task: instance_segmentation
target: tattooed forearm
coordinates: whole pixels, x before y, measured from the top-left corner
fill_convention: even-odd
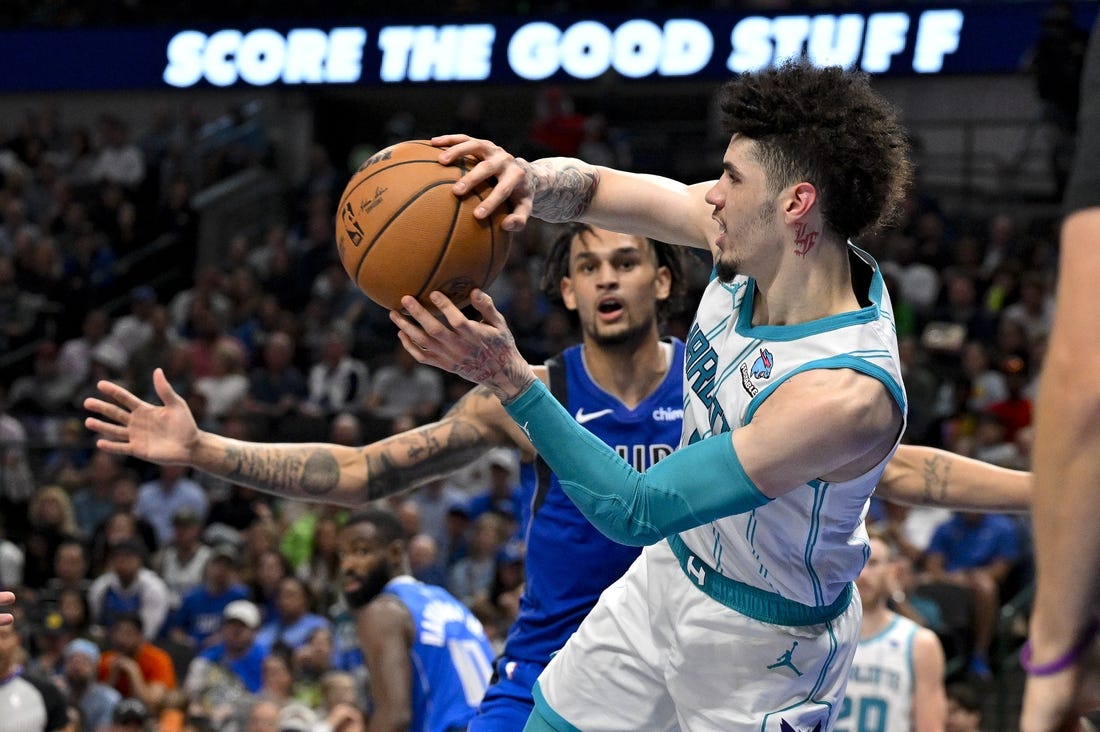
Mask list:
[[[951,461],[940,455],[934,455],[924,459],[923,470],[923,480],[924,484],[923,495],[926,504],[943,503],[946,499],[948,490],[951,467]]]
[[[532,194],[533,202],[532,215],[545,221],[556,223],[574,221],[581,217],[589,207],[599,182],[599,173],[595,168],[580,161],[566,158],[551,158],[532,162],[520,161],[527,174],[527,182]]]
[[[446,475],[480,457],[491,446],[484,431],[472,422],[456,418],[447,422],[445,429],[440,429],[440,425],[433,425],[386,440],[384,450],[364,451],[367,475],[367,500],[373,500],[391,495]]]
[[[273,449],[263,445],[228,445],[225,450],[225,458],[228,468],[225,475],[228,479],[245,485],[291,497],[300,495],[299,491],[303,490],[303,476],[304,468],[314,457],[300,450]]]

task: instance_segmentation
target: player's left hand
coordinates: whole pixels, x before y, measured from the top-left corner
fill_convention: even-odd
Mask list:
[[[471,292],[471,303],[483,316],[482,322],[475,322],[466,317],[450,299],[438,291],[430,293],[429,298],[439,312],[438,317],[410,296],[403,297],[401,303],[406,312],[390,311],[390,317],[400,330],[399,337],[405,349],[419,362],[437,367],[489,388],[503,401],[514,398],[535,380],[535,374],[520,353],[504,318],[494,306],[491,297],[479,288]]]

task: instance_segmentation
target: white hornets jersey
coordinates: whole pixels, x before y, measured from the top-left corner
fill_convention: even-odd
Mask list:
[[[915,635],[920,626],[906,618],[895,615],[887,627],[873,637],[859,641],[846,688],[846,694],[835,728],[836,732],[904,732],[913,728],[913,711],[912,706],[914,682],[912,649]]]
[[[882,381],[904,413],[905,403],[891,303],[876,263],[870,256],[849,244],[854,284],[863,308],[800,324],[783,326],[752,326],[755,282],[742,276],[729,283],[712,280],[704,293],[685,345],[685,406],[682,445],[746,425],[775,388],[794,375],[810,369],[853,369]],[[865,563],[868,550],[863,520],[871,494],[889,457],[860,478],[838,484],[814,480],[748,513],[726,517],[679,534],[688,550],[723,576],[805,606],[818,607],[841,601]]]

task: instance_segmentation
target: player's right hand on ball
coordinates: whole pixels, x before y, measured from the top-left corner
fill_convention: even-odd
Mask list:
[[[464,133],[432,137],[431,144],[445,149],[440,152],[439,163],[449,164],[466,155],[480,161],[456,182],[453,189],[456,195],[461,196],[474,189],[481,183],[487,181],[492,184],[492,191],[475,210],[474,215],[481,220],[503,205],[510,205],[511,212],[502,220],[502,227],[508,231],[517,231],[524,228],[531,213],[533,192],[531,182],[528,178],[530,166],[491,141],[472,138]]]

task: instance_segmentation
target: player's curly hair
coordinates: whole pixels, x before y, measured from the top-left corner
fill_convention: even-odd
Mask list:
[[[558,235],[553,242],[548,253],[540,282],[540,287],[544,294],[553,302],[561,302],[560,284],[562,279],[569,276],[569,262],[571,246],[575,238],[593,233],[593,227],[587,224],[576,222],[561,224]],[[670,291],[668,298],[657,303],[657,314],[659,323],[664,324],[670,316],[679,313],[684,309],[687,292],[687,284],[680,252],[676,246],[646,238],[658,267],[668,267],[671,277]]]
[[[796,182],[806,181],[817,187],[825,225],[845,239],[868,233],[892,223],[912,176],[908,142],[892,104],[871,89],[867,74],[835,67],[817,68],[804,61],[791,61],[773,69],[740,75],[723,86],[719,99],[725,130],[729,135],[739,134],[756,142],[758,159],[767,173],[775,193]]]

